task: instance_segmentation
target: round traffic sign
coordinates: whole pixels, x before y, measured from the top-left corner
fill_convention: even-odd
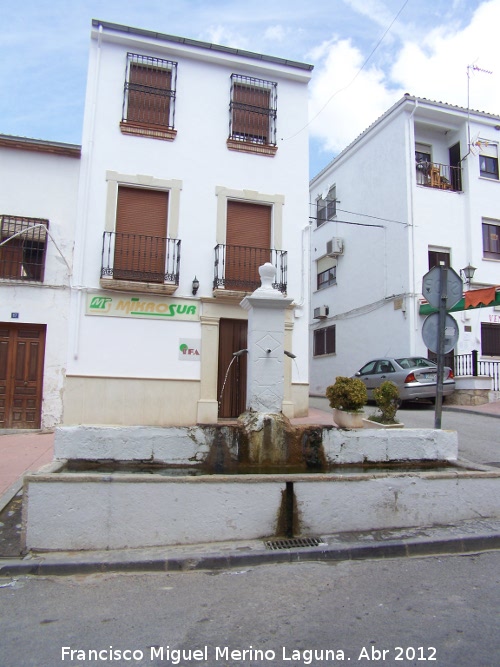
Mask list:
[[[426,318],[423,324],[422,331],[422,337],[428,349],[435,353],[439,353],[439,334],[438,330],[439,318],[439,313],[433,313]],[[458,326],[455,320],[450,314],[446,314],[444,338],[444,352],[445,354],[454,349],[458,340],[459,334]]]

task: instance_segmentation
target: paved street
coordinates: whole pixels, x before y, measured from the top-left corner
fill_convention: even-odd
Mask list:
[[[54,667],[58,665],[109,665],[109,651],[135,650],[137,660],[125,660],[114,654],[113,665],[256,666],[285,666],[354,664],[359,665],[435,665],[439,667],[496,667],[500,653],[498,602],[500,594],[500,551],[478,555],[418,558],[375,561],[271,565],[216,572],[191,572],[166,574],[99,575],[45,578],[38,577],[0,580],[0,662],[3,667]],[[200,660],[185,657],[176,663],[178,649],[202,651]],[[71,660],[69,651],[62,660],[62,647],[84,651]],[[105,651],[101,660],[89,659],[89,649]],[[263,657],[256,653],[232,653],[250,649],[269,652]],[[334,650],[335,659],[326,657],[325,649]],[[156,657],[151,660],[151,647],[156,647]]]

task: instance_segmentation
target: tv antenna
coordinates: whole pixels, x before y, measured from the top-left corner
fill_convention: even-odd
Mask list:
[[[473,148],[471,151],[472,144],[470,134],[470,84],[471,72],[479,72],[489,74],[493,74],[493,72],[479,67],[474,63],[467,66],[467,115],[468,137],[468,146],[469,152],[475,152]],[[478,143],[476,139],[476,143]]]

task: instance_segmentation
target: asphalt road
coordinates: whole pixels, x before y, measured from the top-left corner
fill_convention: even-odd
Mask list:
[[[0,580],[0,664],[4,667],[53,667],[57,665],[170,665],[290,667],[308,665],[333,667],[337,664],[456,667],[497,667],[500,650],[498,603],[500,596],[500,551],[478,555],[398,559],[382,561],[356,561],[259,566],[238,571],[86,576]],[[101,659],[93,660],[90,651],[103,651]],[[186,651],[182,660],[179,650]]]

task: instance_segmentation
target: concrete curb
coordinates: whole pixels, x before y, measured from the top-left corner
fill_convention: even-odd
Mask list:
[[[157,550],[149,556],[135,554],[131,551],[121,552],[101,552],[97,554],[81,552],[71,555],[66,559],[50,554],[31,556],[20,559],[10,559],[0,560],[0,577],[9,577],[33,575],[56,576],[113,572],[176,572],[202,570],[220,570],[272,564],[373,559],[466,554],[500,549],[500,532],[486,532],[471,535],[466,533],[445,537],[421,537],[402,540],[390,540],[368,544],[352,543],[330,545],[326,543],[316,547],[286,549],[275,551],[262,550],[227,553],[199,553],[195,551],[177,555],[161,553]]]

